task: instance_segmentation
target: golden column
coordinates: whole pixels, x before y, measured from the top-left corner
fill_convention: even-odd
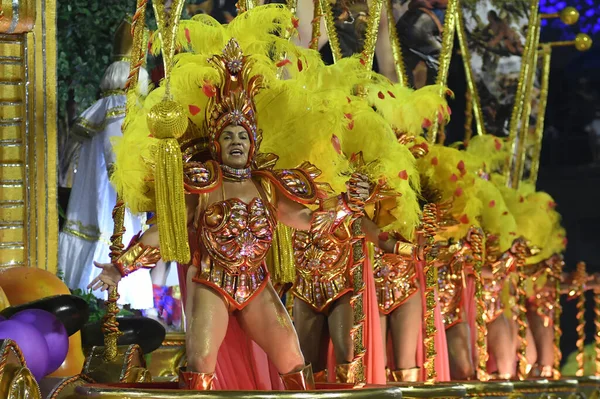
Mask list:
[[[55,0],[15,0],[1,3],[0,18],[0,267],[17,266],[33,266],[55,272],[57,265],[58,228],[56,189],[56,160],[57,156],[56,135],[56,69]]]

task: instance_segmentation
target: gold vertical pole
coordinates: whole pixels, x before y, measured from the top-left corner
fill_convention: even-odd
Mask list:
[[[465,114],[465,122],[464,126],[465,132],[463,141],[466,146],[472,137],[473,131],[472,127],[473,119],[473,96],[468,90],[465,94],[466,101]]]
[[[529,120],[531,113],[531,94],[535,81],[538,59],[537,45],[539,42],[541,28],[540,23],[540,18],[537,18],[535,26],[535,31],[534,42],[535,48],[531,50],[530,66],[528,68],[527,83],[524,98],[524,103],[522,116],[520,124],[521,128],[518,135],[518,147],[515,168],[513,178],[512,187],[517,188],[522,179],[527,153],[527,138],[529,130]]]
[[[363,276],[365,259],[364,246],[364,234],[362,231],[361,221],[362,213],[360,214],[355,214],[352,226],[352,236],[353,262],[351,270],[351,275],[353,279],[353,294],[351,298],[351,304],[353,311],[354,324],[351,333],[353,341],[354,353],[354,357],[353,361],[356,365],[354,382],[357,386],[365,383],[366,379],[364,361],[366,350],[364,346],[364,331],[365,317],[363,305],[363,295],[365,287]]]
[[[516,94],[510,122],[509,135],[509,140],[512,144],[512,154],[506,165],[504,171],[507,185],[516,188],[515,183],[518,185],[518,177],[516,164],[517,160],[521,158],[520,149],[523,145],[522,141],[526,135],[522,134],[523,138],[517,139],[517,135],[525,104],[524,104],[527,85],[531,84],[528,80],[530,66],[529,62],[537,46],[535,39],[538,32],[537,28],[539,21],[538,11],[539,7],[538,0],[532,0],[530,6],[529,28],[527,35],[525,48],[523,53],[522,62]]]
[[[562,358],[562,354],[560,348],[560,337],[562,336],[562,332],[560,324],[560,321],[562,310],[560,299],[561,297],[560,293],[561,291],[561,275],[562,269],[552,271],[555,275],[555,289],[556,294],[554,306],[553,322],[554,326],[554,361],[553,374],[555,379],[559,379],[561,376],[560,365]]]
[[[379,24],[381,17],[383,2],[385,0],[373,0],[369,8],[369,18],[366,32],[366,36],[362,53],[362,58],[367,69],[371,71],[373,64],[375,51],[378,35]]]
[[[395,69],[398,80],[398,84],[402,86],[407,86],[408,81],[405,68],[402,52],[401,46],[396,28],[393,14],[393,10],[391,0],[385,0],[385,4],[386,8],[388,25],[389,37],[391,43]]]
[[[576,358],[578,366],[576,376],[581,377],[584,375],[584,363],[585,349],[584,345],[585,341],[585,283],[587,279],[586,270],[586,264],[580,261],[577,265],[576,274],[573,282],[576,284],[578,298],[577,303],[577,315],[576,315],[578,323],[576,329],[578,338],[577,339],[576,344],[578,352]]]
[[[424,334],[424,344],[425,356],[424,365],[427,383],[434,383],[437,379],[437,375],[435,367],[435,359],[437,355],[435,347],[435,335],[436,331],[434,310],[436,306],[436,298],[435,291],[437,284],[437,270],[433,264],[435,258],[428,253],[426,257],[424,272],[426,283],[425,292],[426,308]],[[437,205],[431,203],[425,205],[423,210],[422,223],[425,236],[428,246],[434,245],[434,237],[438,229],[437,220]]]
[[[331,7],[329,0],[315,0],[315,12],[317,11],[317,7],[316,2],[320,3],[319,4],[319,8],[325,19],[325,23],[329,42],[332,53],[334,63],[335,63],[342,58],[341,47],[340,49],[339,41],[335,27],[333,15]],[[320,18],[319,23],[320,25]]]
[[[122,126],[123,134],[126,129],[130,113],[136,102],[136,94],[135,88],[137,84],[138,80],[139,71],[143,63],[145,48],[144,41],[145,11],[146,13],[147,0],[138,0],[136,6],[136,11],[132,20],[132,28],[133,40],[132,55],[130,67],[130,71],[126,85],[127,100],[126,105],[126,118]],[[102,330],[104,334],[104,360],[108,362],[116,358],[117,354],[117,340],[122,333],[119,330],[116,318],[119,311],[117,304],[119,295],[116,287],[109,289],[106,313],[103,319],[103,323]],[[110,256],[112,262],[115,263],[120,256],[124,246],[122,241],[122,237],[125,232],[124,224],[125,208],[125,204],[119,194],[113,211],[114,229],[111,237]]]
[[[516,247],[516,268],[518,276],[517,290],[518,306],[518,317],[517,321],[518,325],[518,340],[519,346],[517,358],[518,358],[518,368],[517,373],[519,380],[524,380],[527,378],[529,371],[529,367],[526,355],[527,341],[526,297],[525,284],[525,261],[526,245],[523,239],[518,239]]]
[[[484,119],[481,106],[476,84],[471,65],[470,53],[468,48],[464,25],[464,17],[460,5],[457,10],[456,29],[459,41],[459,46],[463,62],[467,84],[467,91],[471,98],[471,106],[472,108],[470,114],[472,119],[473,113],[475,117],[476,129],[477,135],[482,135],[486,134],[485,130]],[[465,142],[468,142],[471,136],[465,136]]]
[[[477,334],[477,349],[478,353],[477,376],[480,381],[487,381],[489,378],[487,371],[487,367],[488,355],[486,339],[487,333],[487,327],[484,319],[485,307],[483,296],[483,286],[482,273],[483,261],[485,257],[484,240],[483,232],[479,229],[473,229],[470,235],[469,245],[471,245],[474,262],[475,286],[476,314]]]
[[[312,36],[311,40],[309,44],[309,48],[313,50],[318,51],[318,43],[321,33],[321,19],[324,15],[320,0],[314,0],[314,13],[312,23],[311,21],[312,27]]]
[[[458,16],[458,0],[448,0],[448,4],[445,16],[445,22],[442,35],[442,48],[440,53],[438,74],[436,80],[436,85],[441,85],[439,96],[444,96],[448,77],[450,63],[452,55],[456,25],[456,21]],[[429,133],[430,143],[434,144],[437,142],[438,134],[440,130],[440,125],[436,119]]]
[[[596,329],[595,334],[595,376],[600,377],[600,293],[597,289],[594,292],[594,300],[595,308],[594,306],[595,314],[595,321],[594,319]]]
[[[549,79],[552,49],[550,45],[543,45],[541,52],[542,62],[541,79],[538,112],[535,130],[535,136],[536,142],[532,159],[532,164],[529,178],[529,182],[535,185],[538,177],[544,127],[549,85]]]

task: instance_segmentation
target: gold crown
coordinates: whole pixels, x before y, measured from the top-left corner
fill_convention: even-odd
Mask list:
[[[133,45],[132,26],[130,17],[128,16],[121,22],[116,31],[113,39],[112,62],[121,61],[125,61],[130,62]],[[149,31],[144,27],[144,37],[142,43],[142,48],[144,52],[144,63],[145,65],[146,58],[147,44],[149,36]]]
[[[120,61],[130,61],[133,44],[133,38],[131,34],[132,25],[128,17],[121,22],[115,33],[113,41],[112,60],[113,62]]]
[[[211,98],[207,110],[207,126],[213,159],[220,161],[220,151],[218,140],[223,130],[230,125],[237,125],[242,126],[247,130],[250,137],[251,147],[248,162],[250,164],[260,145],[261,131],[257,128],[255,106],[253,97],[263,86],[263,77],[259,75],[251,76],[252,60],[243,54],[239,44],[235,39],[231,39],[227,44],[221,55],[215,55],[209,60],[219,73],[221,79],[220,86],[216,88],[215,93]]]

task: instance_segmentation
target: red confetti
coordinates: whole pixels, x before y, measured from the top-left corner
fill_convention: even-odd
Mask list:
[[[495,207],[496,203],[495,200],[491,200],[489,203],[489,207],[491,208]]]
[[[351,101],[350,97],[347,97],[347,102],[350,103],[351,103]]]
[[[433,157],[431,161],[431,163],[433,166],[437,166],[439,163],[438,159],[437,157]]]
[[[551,209],[555,208],[557,204],[555,202],[551,201],[548,203],[548,207]]]
[[[346,118],[351,120],[352,118],[352,114],[348,113],[345,113],[344,115]]]
[[[205,83],[202,88],[202,89],[204,93],[207,97],[214,97],[216,94],[216,88],[212,85],[208,83]]]
[[[292,62],[288,59],[284,59],[280,61],[275,65],[278,67],[282,67],[286,65],[290,65],[291,63]]]
[[[451,106],[446,106],[446,108],[448,115],[452,115],[452,111],[450,107]]]
[[[564,246],[566,247],[568,243],[568,239],[566,238],[564,238],[563,241],[562,240]]]
[[[292,17],[292,23],[294,28],[297,29],[299,25],[299,19],[294,17]]]
[[[403,171],[399,172],[398,177],[404,180],[408,180],[408,174],[406,170],[401,170]]]
[[[382,232],[378,235],[378,239],[381,241],[385,242],[389,240],[389,232]]]
[[[463,192],[463,189],[460,187],[458,187],[455,191],[454,196],[457,197],[458,197],[462,196]]]
[[[521,203],[523,203],[525,200],[523,196],[520,196],[519,201]]]
[[[507,216],[509,214],[508,211],[504,211],[502,214],[503,216]]]
[[[429,119],[424,119],[422,126],[423,128],[427,128],[431,127],[432,123]]]
[[[299,72],[302,72],[303,68],[303,64],[301,60],[299,58],[297,62],[297,67]]]
[[[366,64],[366,63],[365,59],[361,57],[360,61],[361,65],[365,66]]]
[[[191,44],[191,40],[190,33],[188,28],[185,28],[184,33],[185,31],[185,36],[188,44]]]
[[[496,139],[494,141],[495,148],[498,152],[502,147],[502,145],[500,141],[501,140]]]
[[[516,236],[516,233],[514,232],[509,232],[509,235],[514,236]]]
[[[341,155],[342,153],[341,148],[341,144],[338,137],[336,135],[332,135],[331,141],[334,148],[337,153]]]
[[[390,91],[387,92],[390,97],[395,98],[396,98],[394,94]]]
[[[353,130],[355,124],[354,120],[351,120],[348,125],[349,126],[347,126],[349,130]]]
[[[450,181],[455,182],[458,180],[458,176],[456,174],[452,174],[450,178]]]
[[[385,98],[384,94],[380,91],[378,92],[378,96],[380,99],[384,99]]]
[[[460,160],[457,165],[457,169],[460,171],[466,170],[465,169],[465,164],[463,160]]]
[[[199,107],[195,105],[189,105],[188,108],[191,115],[193,116],[197,115],[200,111],[200,107]]]
[[[462,217],[461,215],[460,222],[463,224],[467,224],[469,223],[469,219],[467,215],[465,213]]]

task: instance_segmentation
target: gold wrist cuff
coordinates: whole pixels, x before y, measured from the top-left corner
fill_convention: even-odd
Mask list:
[[[139,242],[135,242],[120,256],[116,263],[116,265],[123,277],[124,277],[141,268],[152,268],[156,266],[156,264],[161,258],[160,252],[158,248],[150,246],[147,246]]]
[[[394,247],[394,254],[399,255],[404,257],[413,258],[415,255],[415,245],[410,243],[399,241],[397,241]]]

